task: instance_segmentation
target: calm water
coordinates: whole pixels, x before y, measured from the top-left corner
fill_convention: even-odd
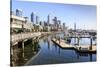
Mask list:
[[[32,41],[32,44],[27,45],[29,46],[24,46],[26,47],[25,50],[24,55],[24,59],[23,59],[20,57],[18,58],[23,60],[21,60],[19,64],[19,62],[17,62],[17,65],[35,65],[46,64],[50,64],[65,63],[70,63],[79,62],[83,62],[96,61],[96,54],[85,54],[81,53],[81,54],[75,51],[76,50],[67,49],[63,49],[58,46],[51,41],[51,37],[53,36],[47,36],[49,37],[45,37],[41,39],[40,39],[38,43],[33,43]],[[88,42],[89,39],[81,39],[80,44],[86,45],[84,44],[90,44],[89,40]],[[35,45],[33,44],[38,45],[37,48],[33,48],[35,47],[32,45]],[[74,40],[75,39],[72,39],[71,44],[73,44]],[[59,35],[62,37],[63,37],[63,35]],[[22,56],[21,54],[23,53],[18,53]],[[25,61],[26,59],[26,62],[21,62],[24,61]],[[36,51],[33,50],[35,49]],[[57,36],[59,36],[58,34]],[[20,49],[19,51],[21,51]]]
[[[39,42],[40,48],[41,46],[40,51],[37,56],[36,55],[34,59],[34,56],[30,61],[25,64],[30,65],[45,64],[51,64],[60,63],[64,63],[79,62],[94,61],[96,61],[96,54],[80,54],[78,53],[74,50],[63,49],[58,46],[51,41],[51,36],[50,36],[47,38],[41,39]],[[83,40],[85,43],[85,40],[87,41],[87,39]],[[63,35],[61,36],[60,34],[61,38]],[[79,42],[82,43],[84,42]],[[86,42],[87,43],[89,42]]]

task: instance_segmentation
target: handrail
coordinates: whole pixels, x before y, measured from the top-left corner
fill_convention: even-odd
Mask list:
[[[11,42],[24,39],[29,38],[35,37],[41,35],[41,33],[40,32],[36,32],[34,33],[25,33],[15,34],[11,35]]]

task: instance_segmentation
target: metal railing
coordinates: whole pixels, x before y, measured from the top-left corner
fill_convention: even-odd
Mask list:
[[[12,42],[25,39],[30,38],[37,37],[35,36],[40,36],[42,34],[39,32],[35,32],[37,33],[26,33],[14,34],[11,35],[11,42]]]

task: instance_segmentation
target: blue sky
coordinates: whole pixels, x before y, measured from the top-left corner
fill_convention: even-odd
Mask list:
[[[77,29],[96,29],[97,19],[96,14],[97,10],[96,12],[96,6],[94,5],[82,5],[68,4],[48,3],[39,2],[25,1],[18,1],[12,0],[12,10],[15,11],[16,9],[20,9],[23,10],[23,16],[25,16],[29,17],[30,20],[30,16],[31,12],[34,12],[36,16],[37,15],[39,16],[39,20],[45,21],[43,20],[47,21],[47,17],[49,13],[51,19],[52,19],[56,16],[60,21],[61,19],[62,24],[64,21],[66,24],[66,26],[70,27],[68,28],[73,28],[75,22],[77,25]]]

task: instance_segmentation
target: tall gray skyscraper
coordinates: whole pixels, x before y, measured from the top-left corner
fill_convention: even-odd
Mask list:
[[[36,23],[37,25],[39,21],[39,17],[37,16],[36,16]]]
[[[22,17],[22,10],[18,9],[16,9],[16,16]]]
[[[76,23],[74,23],[74,30],[76,33]]]
[[[54,27],[57,31],[58,28],[57,17],[54,17],[53,22],[54,20]]]
[[[32,11],[31,16],[31,22],[35,23],[34,22],[34,13]]]
[[[57,17],[54,17],[53,22],[54,20],[54,24],[56,27],[57,21]]]
[[[58,20],[58,28],[62,27],[61,26],[61,20]]]
[[[50,16],[49,14],[47,18],[48,18],[47,21],[48,26],[50,23]]]
[[[63,23],[63,31],[65,28],[65,23]]]

